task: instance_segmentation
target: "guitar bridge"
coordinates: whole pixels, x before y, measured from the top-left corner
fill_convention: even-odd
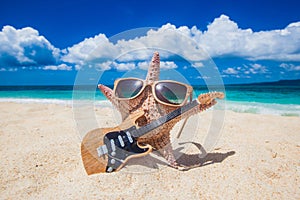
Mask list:
[[[106,145],[103,145],[97,148],[98,157],[102,157],[104,155],[108,153],[108,150]]]

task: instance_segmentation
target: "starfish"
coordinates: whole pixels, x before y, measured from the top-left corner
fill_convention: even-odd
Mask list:
[[[170,106],[157,102],[154,97],[152,93],[151,87],[146,87],[140,95],[133,99],[127,100],[126,101],[117,99],[114,94],[112,89],[104,85],[101,84],[97,86],[100,90],[106,97],[116,108],[121,114],[123,120],[125,120],[129,115],[142,110],[145,114],[136,121],[137,126],[141,127],[169,113],[178,108],[179,107]],[[152,131],[144,136],[138,138],[138,142],[151,145],[153,149],[158,150],[167,161],[170,166],[177,169],[181,170],[185,170],[190,168],[189,166],[185,166],[178,164],[175,158],[170,140],[170,132],[176,123],[182,119],[190,116],[206,109],[212,106],[216,103],[215,98],[223,98],[223,93],[207,93],[200,95],[199,99],[201,104],[190,111],[186,113],[182,116],[171,121],[167,123],[161,128]],[[154,52],[147,74],[145,81],[146,85],[151,85],[155,81],[159,81],[160,67],[160,58],[158,52]]]

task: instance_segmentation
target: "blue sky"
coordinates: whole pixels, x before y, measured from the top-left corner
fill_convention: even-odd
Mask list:
[[[84,73],[92,68],[99,73],[105,71],[100,80],[108,84],[114,79],[134,70],[145,70],[151,57],[152,51],[135,51],[139,48],[163,49],[161,53],[163,69],[179,71],[193,84],[201,83],[205,79],[213,78],[203,74],[198,74],[193,70],[193,66],[205,69],[208,57],[216,64],[221,77],[225,83],[242,83],[272,81],[283,79],[300,79],[300,26],[299,1],[295,0],[235,1],[229,0],[193,1],[127,1],[74,1],[27,1],[5,0],[0,2],[0,85],[72,85],[78,73]],[[121,32],[143,27],[157,27],[151,33],[145,29],[132,31],[115,36]],[[95,78],[87,75],[87,80]],[[124,39],[121,43],[118,39]]]

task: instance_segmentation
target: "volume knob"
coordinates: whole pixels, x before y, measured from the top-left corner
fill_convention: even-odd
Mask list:
[[[110,166],[107,170],[107,172],[112,172],[113,170],[112,166],[111,168]]]

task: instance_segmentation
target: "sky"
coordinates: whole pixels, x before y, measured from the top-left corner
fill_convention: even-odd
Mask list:
[[[228,84],[276,81],[284,79],[300,79],[300,16],[299,12],[300,2],[296,0],[253,0],[249,1],[227,0],[193,1],[189,0],[181,1],[172,0],[160,1],[156,0],[148,1],[80,0],[76,1],[48,0],[41,1],[1,0],[0,5],[0,85],[73,85],[79,78],[86,79],[86,84],[93,84],[99,81],[111,85],[116,78],[140,73],[145,74],[152,55],[154,51],[159,51],[161,58],[161,67],[164,72],[161,78],[172,79],[172,73],[180,73],[190,84],[200,84],[219,76],[223,82]]]

